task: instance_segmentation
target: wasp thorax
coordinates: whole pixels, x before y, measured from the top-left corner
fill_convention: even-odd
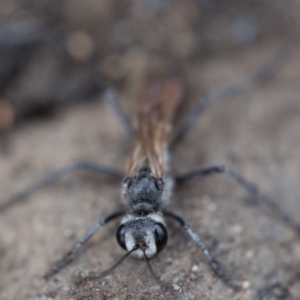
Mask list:
[[[124,183],[124,187],[125,191],[124,192],[125,196],[130,203],[134,206],[139,205],[151,204],[155,209],[158,204],[160,200],[164,187],[164,183],[162,179],[157,178],[153,177],[153,176],[148,168],[143,169],[135,176],[125,179]]]

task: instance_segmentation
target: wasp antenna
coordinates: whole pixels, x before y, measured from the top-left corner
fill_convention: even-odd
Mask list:
[[[127,259],[131,254],[133,252],[139,248],[135,247],[130,251],[128,252],[119,259],[113,266],[97,275],[92,275],[87,277],[87,280],[97,280],[107,276],[108,275],[114,271],[117,267],[121,265],[123,261]]]
[[[160,281],[159,280],[159,278],[154,271],[147,256],[146,255],[144,248],[143,250],[144,258],[148,269],[151,275],[156,282]]]

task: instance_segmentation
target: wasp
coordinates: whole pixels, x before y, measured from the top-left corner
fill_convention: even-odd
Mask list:
[[[132,151],[129,157],[126,171],[122,172],[99,164],[85,161],[79,161],[47,175],[38,182],[34,183],[25,190],[0,206],[0,211],[5,210],[13,204],[18,203],[26,198],[36,190],[55,181],[65,174],[75,170],[81,169],[115,177],[121,181],[121,201],[127,208],[123,211],[116,211],[101,219],[84,234],[75,244],[72,249],[45,274],[43,278],[48,279],[56,274],[74,260],[75,256],[100,228],[113,220],[120,219],[120,225],[116,233],[117,243],[127,252],[120,260],[109,269],[96,275],[87,277],[92,280],[101,278],[110,273],[129,256],[144,260],[151,274],[156,277],[149,261],[155,257],[166,246],[168,239],[168,232],[165,218],[172,219],[180,224],[202,252],[215,275],[228,285],[236,289],[240,285],[228,275],[211,253],[200,236],[190,227],[188,223],[180,214],[166,210],[172,198],[174,187],[196,177],[199,178],[216,174],[225,173],[272,210],[278,217],[300,236],[300,226],[290,219],[274,201],[260,190],[255,184],[249,181],[240,174],[225,166],[214,166],[196,169],[182,175],[172,175],[170,166],[172,155],[181,141],[197,121],[207,105],[213,101],[235,96],[245,92],[266,80],[274,71],[274,62],[278,59],[278,52],[254,74],[229,87],[210,93],[199,100],[196,106],[183,123],[175,137],[170,141],[175,116],[183,102],[183,95],[184,89],[180,80],[175,76],[166,74],[155,76],[150,76],[144,83],[139,94],[135,126],[128,119],[121,109],[114,90],[110,88],[105,91],[104,97],[112,106],[128,133],[133,139]]]

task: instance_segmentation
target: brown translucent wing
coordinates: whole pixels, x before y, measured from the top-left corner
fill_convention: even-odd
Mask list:
[[[164,78],[166,77],[148,81],[143,88],[139,101],[139,108],[136,139],[130,160],[128,165],[127,176],[134,176],[143,166],[149,166],[154,177],[163,178],[166,166],[167,144],[167,139],[172,127],[171,123],[176,110],[182,99],[182,94],[183,90],[182,86],[178,80],[174,78]]]

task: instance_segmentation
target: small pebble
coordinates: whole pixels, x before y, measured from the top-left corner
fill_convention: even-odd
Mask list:
[[[250,282],[248,281],[244,281],[242,284],[242,288],[245,289],[249,289],[250,285]]]
[[[245,254],[246,258],[250,259],[251,258],[252,258],[254,253],[252,252],[254,251],[249,250],[246,252],[246,256]]]
[[[193,265],[195,266],[192,266],[192,272],[198,272],[200,269],[201,268],[197,265]]]
[[[240,234],[243,230],[242,226],[238,225],[235,225],[230,228],[230,229],[232,233],[236,234]]]

